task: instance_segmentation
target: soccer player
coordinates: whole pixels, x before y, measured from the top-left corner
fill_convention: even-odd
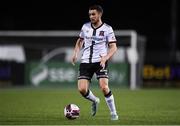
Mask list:
[[[115,103],[113,95],[108,85],[108,73],[107,69],[108,65],[108,61],[113,55],[116,51],[117,50],[116,43],[116,38],[114,34],[114,32],[111,26],[103,22],[101,18],[103,13],[103,8],[99,5],[94,5],[89,7],[89,14],[90,22],[88,22],[83,25],[75,46],[72,58],[72,64],[74,65],[76,61],[81,48],[83,48],[82,52],[81,62],[79,70],[78,85],[78,89],[79,91],[84,97],[92,102],[92,116],[95,116],[100,99],[94,95],[90,89],[89,88],[89,84],[94,74],[95,72],[101,89],[105,97],[106,102],[111,114],[111,120],[118,120],[118,115],[117,115]]]

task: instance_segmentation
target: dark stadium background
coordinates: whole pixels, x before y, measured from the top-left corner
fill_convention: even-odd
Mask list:
[[[70,30],[74,29],[79,30],[84,22],[88,21],[88,9],[89,5],[96,3],[101,4],[104,9],[104,15],[103,17],[104,21],[112,25],[114,29],[135,29],[138,33],[147,37],[147,50],[171,50],[173,45],[171,41],[172,23],[172,13],[175,13],[172,8],[172,4],[174,1],[178,2],[177,0],[173,0],[157,1],[153,0],[143,1],[137,1],[125,0],[127,1],[117,0],[63,0],[65,1],[53,2],[45,1],[40,3],[36,2],[16,2],[1,4],[1,12],[0,29],[3,30]],[[177,49],[180,49],[180,43],[176,42]],[[176,19],[176,25],[178,22]],[[178,12],[177,15],[178,18]]]

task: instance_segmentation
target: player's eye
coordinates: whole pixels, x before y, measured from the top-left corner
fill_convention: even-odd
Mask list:
[[[90,15],[94,16],[96,14],[94,13],[90,13],[89,16],[92,16]]]

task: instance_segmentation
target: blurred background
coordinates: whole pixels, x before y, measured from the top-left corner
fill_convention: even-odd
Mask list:
[[[59,1],[59,3],[51,2],[47,2],[39,3],[35,2],[13,3],[7,3],[1,4],[0,12],[1,17],[0,24],[0,87],[25,86],[42,86],[46,85],[57,86],[73,86],[76,81],[78,66],[73,67],[70,63],[70,58],[72,54],[72,50],[74,46],[80,30],[83,24],[89,20],[88,13],[88,7],[93,4],[99,4],[104,8],[103,21],[112,26],[117,37],[118,50],[115,56],[111,59],[110,70],[110,80],[116,87],[125,87],[134,89],[138,88],[155,87],[180,87],[180,50],[178,22],[179,16],[178,12],[179,12],[178,0],[152,1],[136,1],[98,0],[68,0],[64,1]]]

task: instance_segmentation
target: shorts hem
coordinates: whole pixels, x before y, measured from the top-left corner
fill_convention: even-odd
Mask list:
[[[79,78],[78,76],[78,80],[82,79],[91,80],[89,77],[84,76],[80,76]]]
[[[97,77],[98,81],[100,78],[107,78],[108,79],[110,77]]]

